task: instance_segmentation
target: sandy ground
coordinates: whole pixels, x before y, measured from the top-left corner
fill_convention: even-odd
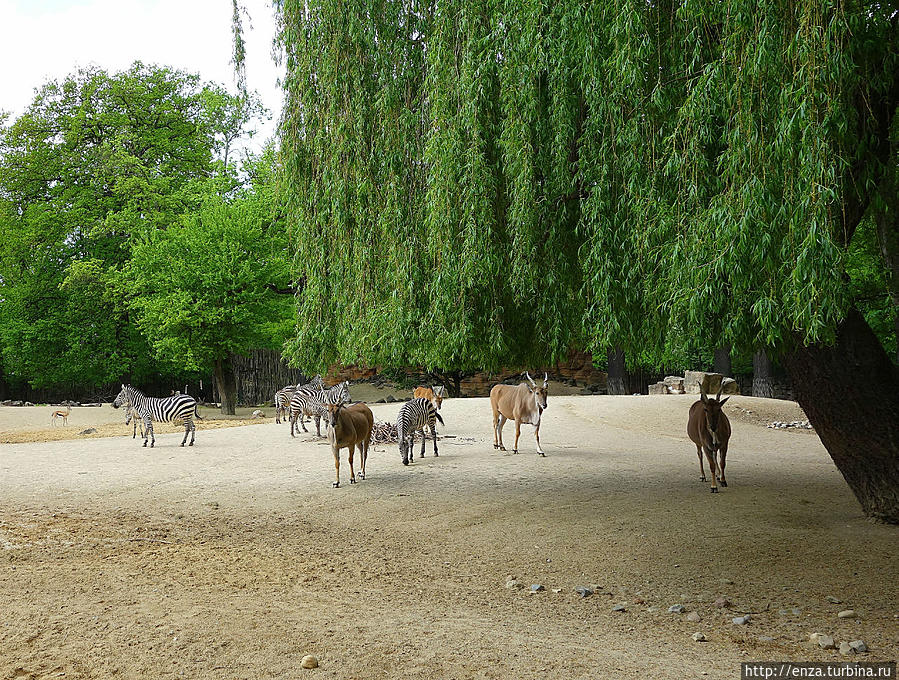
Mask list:
[[[541,435],[547,458],[535,456],[532,427],[523,427],[520,454],[494,452],[487,399],[447,400],[439,452],[402,467],[396,446],[372,450],[365,480],[351,486],[344,451],[339,489],[332,489],[333,460],[327,446],[310,434],[292,440],[284,424],[212,429],[200,423],[194,448],[179,448],[180,433],[160,434],[152,451],[126,436],[78,440],[78,430],[103,422],[125,434],[121,413],[104,408],[73,411],[70,440],[0,445],[0,678],[434,678],[736,678],[743,660],[842,660],[838,652],[821,650],[808,641],[809,632],[828,633],[838,642],[863,639],[871,649],[865,661],[899,657],[899,529],[868,522],[814,432],[767,430],[765,421],[803,419],[795,404],[735,396],[725,408],[735,424],[727,470],[730,486],[715,496],[699,480],[695,450],[684,434],[687,409],[695,397],[551,396]],[[21,409],[0,409],[0,429],[27,429]],[[376,420],[395,420],[398,404],[373,405]],[[697,624],[666,610],[677,603],[703,617]],[[305,653],[318,656],[319,669],[300,670]],[[736,627],[731,618],[752,611],[751,623]],[[573,589],[589,584],[596,594],[582,599]],[[504,586],[509,574],[526,586],[521,591]],[[712,605],[722,595],[734,602],[727,610]],[[858,618],[838,619],[837,611],[852,608]],[[704,632],[708,642],[692,642],[693,632]],[[542,584],[546,591],[529,595],[530,584]],[[511,443],[515,427],[506,425],[506,444]]]

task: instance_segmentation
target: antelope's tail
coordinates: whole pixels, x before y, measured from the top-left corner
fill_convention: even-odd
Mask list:
[[[195,404],[194,409],[194,417],[199,420],[205,419],[199,414],[198,410],[198,406],[199,405]]]
[[[441,425],[445,425],[445,424],[440,414],[435,411],[435,415],[437,420],[439,421]]]

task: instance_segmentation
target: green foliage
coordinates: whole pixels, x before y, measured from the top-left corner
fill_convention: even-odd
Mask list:
[[[289,213],[296,226],[296,274],[305,281],[296,338],[288,346],[295,361],[318,368],[335,360],[462,369],[554,360],[577,344],[602,357],[610,346],[622,346],[642,362],[665,362],[728,344],[747,354],[753,349],[829,339],[859,292],[847,284],[847,246],[889,162],[884,146],[899,97],[899,40],[894,10],[875,3],[696,1],[677,3],[490,0],[280,1],[287,98],[282,128],[288,175]]]
[[[131,317],[118,286],[120,269],[131,260],[131,245],[181,222],[181,215],[197,210],[209,195],[232,189],[238,181],[227,155],[260,107],[254,99],[237,99],[215,85],[203,85],[195,75],[137,63],[125,72],[110,74],[94,66],[40,87],[25,114],[0,128],[0,351],[6,377],[41,387],[77,382],[81,385],[101,385],[125,375],[134,380],[159,373],[146,342]]]
[[[293,299],[272,290],[268,284],[286,286],[289,268],[286,256],[286,239],[281,225],[268,219],[269,205],[254,194],[230,202],[211,197],[199,210],[184,217],[181,225],[152,233],[133,246],[131,260],[124,269],[122,282],[128,296],[128,308],[134,312],[139,326],[160,361],[193,369],[208,367],[216,360],[254,348],[276,348],[283,343],[291,328]]]

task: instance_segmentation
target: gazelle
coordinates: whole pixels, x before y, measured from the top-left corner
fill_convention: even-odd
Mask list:
[[[62,418],[63,425],[67,425],[67,419],[71,412],[71,405],[67,405],[66,410],[55,410],[51,415],[51,425],[56,425],[58,420]]]

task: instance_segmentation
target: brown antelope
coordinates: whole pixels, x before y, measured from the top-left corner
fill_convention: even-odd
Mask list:
[[[420,386],[415,388],[413,392],[413,398],[423,398],[428,400],[436,409],[440,409],[445,395],[444,386],[438,385],[439,386],[428,387]]]
[[[58,420],[61,419],[63,422],[63,426],[67,425],[67,419],[71,412],[71,405],[67,405],[66,410],[55,410],[51,415],[51,425],[56,425]]]
[[[506,451],[502,439],[502,430],[506,420],[514,420],[516,424],[515,441],[513,453],[518,453],[518,444],[520,433],[520,427],[522,423],[535,425],[537,452],[540,456],[546,456],[540,445],[539,430],[543,411],[547,408],[547,393],[548,377],[546,373],[542,387],[538,387],[526,371],[526,377],[530,384],[521,383],[517,386],[498,384],[491,389],[490,400],[493,413],[494,437],[494,448]]]
[[[372,412],[363,402],[347,406],[342,403],[328,404],[325,413],[325,418],[328,438],[334,458],[336,479],[332,486],[336,488],[340,487],[339,468],[339,452],[341,448],[349,448],[350,484],[356,483],[353,465],[354,449],[358,447],[361,460],[359,478],[365,480],[365,469],[374,421]]]
[[[721,390],[714,399],[707,397],[700,382],[701,399],[693,404],[690,409],[686,433],[696,446],[700,469],[700,481],[706,481],[703,463],[703,450],[708,461],[711,473],[711,493],[718,493],[718,481],[722,487],[727,487],[725,476],[726,457],[731,428],[729,420],[721,408],[730,397],[720,400]],[[720,462],[716,463],[716,452]]]

